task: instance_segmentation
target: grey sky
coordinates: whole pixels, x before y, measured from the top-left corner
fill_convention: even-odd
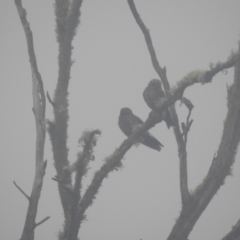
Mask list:
[[[142,120],[146,119],[150,110],[143,100],[142,93],[150,79],[158,77],[153,69],[143,36],[129,9],[127,1],[113,0],[92,1],[83,1],[81,21],[74,43],[73,65],[69,90],[70,114],[68,146],[70,150],[69,159],[74,162],[78,149],[77,142],[83,130],[99,128],[102,132],[95,151],[96,159],[84,183],[85,188],[89,184],[93,174],[102,164],[102,160],[113,152],[125,138],[117,124],[119,112],[122,107],[130,107]],[[164,122],[151,129],[151,133],[165,146],[160,153],[141,145],[130,149],[123,161],[124,167],[121,171],[111,173],[104,182],[94,203],[87,211],[87,221],[83,224],[79,235],[81,240],[96,239],[132,240],[137,239],[150,240],[166,239],[179,213],[181,205],[179,186],[179,164],[176,145],[172,130],[167,129]],[[1,64],[0,79],[1,143],[0,151],[1,157],[0,180],[1,198],[0,239],[20,239],[28,202],[12,184],[13,179],[29,194],[31,190],[34,172],[35,132],[34,118],[32,112],[31,74],[24,33],[13,1],[3,1],[0,11],[1,46],[0,60]],[[221,0],[203,1],[190,0],[184,1],[135,0],[136,6],[142,18],[150,31],[160,65],[167,67],[167,73],[171,86],[192,70],[208,68],[210,62],[225,61],[230,53],[231,49],[236,49],[240,31],[240,2],[236,0],[225,1]],[[188,156],[189,186],[192,190],[199,184],[207,172],[214,154],[218,148],[226,110],[226,84],[232,84],[233,70],[229,70],[227,75],[217,74],[212,84],[195,86],[188,89],[185,95],[190,98],[195,107],[192,116],[194,122],[189,135]],[[240,217],[240,195],[238,191],[240,179],[240,156],[238,152],[233,171],[233,177],[229,177],[203,214],[188,239],[201,240],[217,240],[227,233]],[[57,66],[57,56],[58,48],[55,38],[55,20],[52,1],[33,1],[27,0],[22,2],[26,9],[33,34],[36,54],[45,89],[53,96],[58,71]],[[56,182],[50,180],[55,174],[49,137],[47,135],[45,157],[49,160],[38,211],[37,222],[49,215],[51,219],[36,229],[36,240],[55,239],[58,231],[62,226],[63,217]],[[187,111],[176,103],[180,119],[185,120]],[[46,117],[52,120],[52,109],[48,103]]]

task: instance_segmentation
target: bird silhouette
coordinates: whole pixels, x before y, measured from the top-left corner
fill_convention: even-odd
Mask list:
[[[119,119],[118,120],[118,124],[123,133],[127,136],[130,136],[133,132],[134,128],[143,124],[143,122],[140,118],[133,114],[132,110],[129,108],[122,108],[120,111]],[[142,135],[141,139],[141,143],[146,146],[155,150],[160,151],[163,146],[159,141],[148,132],[146,132]]]
[[[143,97],[148,106],[153,110],[156,109],[156,104],[166,99],[165,93],[162,88],[162,84],[161,84],[160,80],[156,79],[152,79],[149,83],[148,85],[143,92]],[[169,128],[174,125],[169,111],[168,108],[164,113],[164,121],[165,121],[168,128]]]

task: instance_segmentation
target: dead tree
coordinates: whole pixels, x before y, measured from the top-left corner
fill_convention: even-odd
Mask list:
[[[38,223],[35,222],[37,213],[38,203],[40,196],[47,163],[48,162],[43,160],[44,155],[45,133],[45,107],[46,103],[42,79],[40,74],[38,70],[36,58],[34,50],[32,33],[28,22],[26,18],[26,11],[22,7],[21,1],[15,0],[15,2],[22,25],[26,36],[29,58],[30,63],[32,72],[32,83],[33,105],[33,113],[35,117],[36,131],[36,148],[35,159],[36,163],[35,176],[32,189],[31,195],[29,196],[14,182],[15,186],[22,192],[29,202],[28,207],[26,218],[22,235],[20,240],[34,240],[34,229],[39,225],[49,219],[49,217],[44,218],[43,220]]]
[[[77,158],[74,163],[70,164],[68,157],[67,139],[68,119],[68,90],[72,61],[72,44],[80,19],[80,11],[82,0],[55,0],[56,32],[59,49],[58,61],[59,73],[53,101],[47,93],[48,99],[53,109],[54,117],[52,121],[45,121],[45,98],[42,80],[37,68],[36,58],[34,53],[32,33],[26,18],[26,11],[22,7],[21,0],[14,0],[26,35],[33,80],[33,94],[34,104],[33,111],[35,115],[37,131],[36,162],[36,175],[31,196],[28,196],[16,185],[29,201],[29,207],[21,240],[34,239],[34,228],[46,220],[47,218],[36,224],[35,221],[46,163],[43,159],[43,155],[46,123],[51,142],[57,175],[53,178],[58,184],[59,193],[65,218],[63,228],[59,235],[59,240],[77,240],[81,224],[85,218],[86,210],[91,206],[102,183],[109,173],[120,168],[122,159],[128,150],[141,139],[142,135],[159,122],[159,114],[169,108],[174,124],[174,132],[177,144],[180,164],[180,184],[182,204],[182,210],[167,240],[186,240],[193,227],[226,178],[230,174],[240,137],[240,113],[239,109],[240,103],[240,52],[231,54],[225,62],[219,62],[206,71],[192,71],[180,80],[175,87],[170,88],[165,67],[161,67],[158,61],[149,32],[137,11],[133,0],[128,0],[128,4],[137,23],[144,35],[154,68],[162,82],[166,95],[166,100],[162,101],[156,109],[152,111],[146,121],[139,127],[110,155],[106,158],[104,163],[94,176],[86,191],[82,193],[82,178],[87,172],[90,161],[94,160],[93,149],[101,130],[85,131],[79,141],[82,147],[82,151],[78,153]],[[235,66],[235,77],[233,85],[228,90],[228,112],[226,118],[221,142],[217,153],[214,157],[208,173],[192,194],[188,191],[187,156],[187,137],[192,124],[191,113],[193,106],[189,100],[183,97],[185,89],[197,83],[205,84],[210,83],[215,75],[219,72]],[[174,104],[178,100],[182,101],[190,111],[185,123],[180,124]],[[223,240],[234,239],[240,236],[239,222]]]

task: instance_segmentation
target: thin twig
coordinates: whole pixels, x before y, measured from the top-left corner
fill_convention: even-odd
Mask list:
[[[135,4],[133,0],[128,0],[128,3],[133,15],[143,34],[145,38],[146,43],[149,51],[153,66],[155,70],[159,76],[163,84],[166,94],[167,97],[169,97],[170,93],[170,86],[166,77],[166,67],[162,68],[159,63],[153,46],[152,41],[149,30],[145,25],[136,9]]]
[[[46,217],[42,220],[39,222],[35,224],[35,229],[37,227],[46,221],[51,217],[49,216]]]
[[[184,136],[185,146],[187,143],[188,132],[190,131],[190,128],[193,122],[193,118],[192,121],[191,119],[189,123],[188,121],[186,128],[186,131],[184,135]],[[190,112],[189,114],[191,114]]]
[[[51,179],[59,183],[59,185],[70,193],[73,194],[73,188],[71,184],[65,184],[63,181],[59,180],[56,176]]]
[[[181,100],[182,103],[187,107],[189,111],[186,121],[186,123],[182,123],[182,130],[183,130],[182,134],[184,138],[185,146],[186,148],[187,140],[188,133],[190,130],[190,128],[193,122],[193,120],[190,120],[191,115],[192,111],[192,110],[194,107],[194,106],[190,100],[184,97]]]
[[[19,187],[15,181],[13,181],[14,184],[19,190],[28,200],[29,201],[30,201],[30,197]]]
[[[61,184],[62,184],[64,183],[60,180],[59,180],[57,176],[56,176],[52,178],[51,179]]]
[[[54,107],[55,105],[50,96],[47,90],[47,98],[51,105]]]

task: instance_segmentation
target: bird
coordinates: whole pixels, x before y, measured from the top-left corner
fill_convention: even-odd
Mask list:
[[[143,92],[143,97],[146,103],[152,110],[156,109],[156,104],[166,99],[165,92],[163,91],[161,81],[157,79],[152,79],[149,83],[148,85]],[[164,113],[164,121],[165,121],[168,128],[170,128],[172,125],[173,127],[173,121],[170,114],[169,110],[167,109]]]
[[[143,124],[143,122],[138,116],[134,115],[131,109],[125,107],[120,110],[120,116],[119,114],[118,124],[123,133],[127,136],[130,136],[133,132],[134,128]],[[146,132],[142,135],[141,139],[141,143],[146,146],[155,150],[160,151],[163,146],[159,141],[148,132]]]

